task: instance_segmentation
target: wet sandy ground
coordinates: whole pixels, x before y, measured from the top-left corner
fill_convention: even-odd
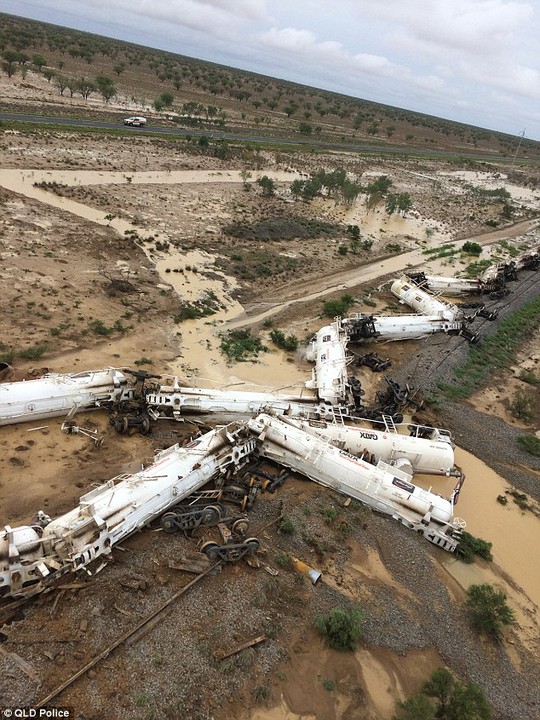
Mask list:
[[[495,561],[500,570],[475,566],[464,570],[461,563],[447,562],[447,570],[463,587],[486,578],[508,591],[513,604],[518,609],[523,640],[528,642],[538,630],[533,618],[540,601],[539,572],[534,573],[522,548],[534,546],[539,536],[538,519],[531,514],[523,515],[512,505],[503,508],[493,499],[505,488],[505,482],[475,458],[460,452],[460,460],[469,478],[460,502],[459,511],[468,520],[470,531],[494,542]],[[4,501],[11,499],[9,515],[15,519],[28,514],[47,486],[45,509],[61,512],[69,507],[77,490],[73,487],[68,493],[56,480],[59,475],[74,476],[80,465],[90,461],[94,451],[79,438],[58,437],[58,422],[45,430],[27,433],[22,443],[27,447],[13,455],[17,462],[10,462],[9,485],[3,487]],[[276,352],[260,364],[249,364],[227,368],[217,349],[215,326],[209,323],[191,321],[182,326],[182,356],[168,364],[171,372],[192,370],[196,379],[219,387],[238,382],[266,386],[301,384],[309,367],[306,363],[286,363],[284,354]],[[409,653],[405,663],[382,651],[362,649],[357,652],[358,670],[367,689],[372,717],[388,717],[393,710],[393,702],[396,697],[403,697],[441,661],[434,652]],[[214,320],[232,327],[245,324],[242,307],[229,296],[232,280],[225,278],[210,279],[202,275],[188,287],[180,285],[174,289],[185,298],[192,298],[207,289],[217,292],[226,308]],[[108,224],[101,212],[32,187],[37,178],[30,174],[18,185],[22,175],[14,173],[7,183],[13,189],[100,224]],[[332,281],[331,287],[314,292],[313,297],[322,297],[325,293],[357,285],[423,260],[421,251],[413,251],[394,259]],[[101,463],[101,480],[123,471],[132,470],[142,449],[149,455],[150,446],[143,444],[131,445],[132,439],[127,437],[120,447],[116,444],[111,462]],[[256,718],[295,718],[300,716],[288,711],[295,682],[292,678],[287,685],[281,705],[266,715],[262,710]],[[396,583],[374,554],[363,560],[363,569],[387,583]],[[61,360],[65,370],[89,367],[96,355],[89,351],[77,353],[78,367],[71,368],[69,356]],[[151,254],[164,283],[172,280],[165,271],[175,260],[174,255],[161,258]],[[21,428],[8,428],[3,435],[3,444],[7,449],[20,440]],[[202,266],[209,259],[194,250],[193,256],[181,258]],[[115,219],[113,227],[121,234],[133,226],[129,223]],[[444,480],[430,478],[426,482],[439,488],[446,494]],[[111,342],[107,352],[120,356],[121,345]],[[18,505],[16,499],[23,483],[25,488],[24,498]],[[322,673],[325,663],[335,662],[335,656],[322,657]],[[206,181],[216,182],[214,174],[205,174]],[[112,182],[125,183],[125,177],[116,177]],[[298,295],[304,296],[306,288],[297,288]],[[202,176],[196,180],[190,175],[190,182],[202,182]],[[299,678],[302,674],[302,665],[297,668]],[[266,315],[257,315],[257,321],[263,320]],[[338,718],[340,698],[336,699]],[[280,302],[279,309],[283,309],[287,303]]]

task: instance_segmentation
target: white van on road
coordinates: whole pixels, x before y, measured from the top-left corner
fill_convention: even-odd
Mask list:
[[[147,121],[145,117],[137,116],[133,116],[124,119],[123,124],[129,126],[140,127],[145,126]]]

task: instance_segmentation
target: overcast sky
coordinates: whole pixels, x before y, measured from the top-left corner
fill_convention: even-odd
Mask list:
[[[497,130],[540,140],[540,0],[83,0],[0,0],[1,11],[100,34],[350,95]]]

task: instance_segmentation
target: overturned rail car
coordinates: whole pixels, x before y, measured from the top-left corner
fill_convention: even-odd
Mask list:
[[[103,404],[131,397],[132,392],[127,375],[116,369],[110,368],[105,370],[83,372],[74,374],[48,374],[38,379],[0,384],[0,425],[16,424],[20,422],[35,421],[68,414],[74,408],[85,410],[96,408]]]
[[[381,461],[375,466],[338,447],[272,416],[263,414],[248,422],[249,429],[258,436],[257,451],[262,456],[292,469],[325,486],[357,499],[377,511],[389,515],[407,527],[421,534],[429,541],[449,552],[456,552],[465,522],[454,517],[452,500],[422,489],[411,482],[411,475]]]
[[[381,460],[410,474],[421,473],[461,477],[461,472],[455,465],[454,450],[450,434],[442,429],[415,425],[397,426],[393,424],[384,431],[353,425],[347,425],[316,420],[305,420],[297,418],[282,417],[282,421],[286,424],[322,439],[357,456],[369,456],[371,464]],[[400,434],[397,429],[406,429],[408,434]]]
[[[231,467],[241,467],[253,452],[255,441],[242,424],[233,423],[203,435],[185,447],[175,445],[157,454],[152,464],[141,472],[113,479],[81,497],[78,507],[52,521],[42,513],[38,513],[39,523],[13,528],[7,525],[0,533],[0,596],[25,597],[39,592],[63,574],[84,568],[98,557],[110,555],[113,546]]]

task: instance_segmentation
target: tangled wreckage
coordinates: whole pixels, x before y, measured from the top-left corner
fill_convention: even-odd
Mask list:
[[[263,414],[244,422],[235,422],[202,435],[185,447],[175,445],[157,454],[153,463],[143,471],[111,480],[81,497],[78,507],[54,520],[39,511],[33,524],[13,528],[7,525],[0,535],[0,597],[26,597],[38,593],[67,573],[82,570],[102,556],[110,556],[113,547],[132,533],[160,516],[165,529],[190,529],[198,524],[213,525],[223,520],[225,514],[221,501],[228,497],[238,501],[239,486],[231,483],[235,473],[257,458],[265,458],[305,475],[315,481],[367,504],[375,510],[392,517],[446,551],[456,552],[464,523],[453,515],[454,497],[447,499],[414,485],[410,474],[379,459],[375,464],[327,441],[317,434],[312,434],[276,415]],[[256,552],[259,546],[258,538],[246,538],[247,521],[241,516],[232,524],[231,543],[221,546],[213,541],[200,548],[211,560],[237,558]],[[430,439],[413,438],[418,442],[425,442],[433,450]],[[242,500],[243,509],[248,505],[245,501],[254,484]],[[212,482],[214,488],[205,492],[203,487]],[[184,502],[182,510],[170,512]]]
[[[298,393],[252,392],[184,387],[176,377],[164,382],[162,376],[116,368],[72,374],[50,374],[34,380],[0,384],[0,425],[67,416],[61,428],[98,438],[74,422],[78,410],[107,409],[111,425],[119,432],[149,432],[152,422],[164,419],[179,422],[192,415],[233,415],[236,419],[201,435],[184,447],[176,445],[157,453],[152,464],[140,472],[114,478],[82,496],[77,507],[54,520],[40,510],[31,524],[0,530],[0,598],[25,598],[39,593],[67,573],[85,571],[100,558],[108,559],[117,543],[158,518],[165,532],[219,526],[224,543],[206,542],[200,548],[210,562],[233,561],[257,553],[260,540],[246,535],[250,523],[244,512],[250,508],[258,494],[280,488],[290,470],[369,506],[375,511],[388,515],[447,552],[457,552],[465,522],[453,514],[465,478],[454,462],[454,447],[449,432],[429,426],[403,424],[402,408],[410,399],[410,390],[386,377],[387,391],[379,391],[375,405],[364,407],[361,383],[350,371],[356,357],[348,352],[348,343],[425,337],[434,332],[457,334],[473,341],[477,338],[467,327],[478,316],[493,320],[497,314],[476,303],[473,308],[447,303],[426,290],[444,291],[425,275],[399,278],[390,290],[419,314],[390,316],[353,315],[321,327],[307,348],[307,359],[315,364],[310,378]],[[448,499],[412,483],[415,472],[456,477],[456,485]],[[510,269],[496,272],[498,281],[468,284],[466,292],[486,292],[512,276]],[[357,362],[376,371],[386,369],[391,363],[369,352]],[[259,467],[264,460],[286,469],[273,476]],[[538,252],[521,261],[524,267],[538,267]],[[241,514],[228,515],[227,502],[240,506]]]

